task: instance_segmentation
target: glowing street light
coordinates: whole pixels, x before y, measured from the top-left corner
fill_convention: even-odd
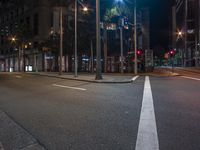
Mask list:
[[[178,34],[180,36],[184,35],[183,34],[182,31],[179,31]]]
[[[12,42],[15,42],[16,40],[15,36],[14,38],[13,36],[11,39]]]
[[[89,11],[88,10],[88,9],[85,5],[83,8],[84,13],[85,12]]]

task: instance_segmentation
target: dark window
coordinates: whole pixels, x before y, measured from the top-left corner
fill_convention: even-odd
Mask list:
[[[27,28],[30,29],[30,17],[27,17],[26,20]]]
[[[35,36],[38,35],[39,31],[39,15],[37,13],[34,15],[33,24],[33,31]]]
[[[188,4],[188,19],[194,19],[195,15],[195,1],[189,1]]]
[[[193,34],[188,34],[187,37],[187,41],[191,41],[191,42],[195,41],[195,35]]]
[[[53,20],[54,22],[53,15],[53,11],[51,14],[51,27],[53,27]]]

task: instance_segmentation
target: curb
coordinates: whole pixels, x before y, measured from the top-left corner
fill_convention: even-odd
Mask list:
[[[26,74],[36,75],[49,77],[54,78],[64,79],[71,80],[80,81],[94,83],[108,83],[106,84],[110,83],[114,84],[115,83],[117,84],[122,83],[120,84],[126,83],[130,83],[134,82],[130,79],[131,80],[121,81],[110,81],[96,80],[91,80],[76,78],[65,77],[53,75],[44,74],[34,73],[28,73]]]

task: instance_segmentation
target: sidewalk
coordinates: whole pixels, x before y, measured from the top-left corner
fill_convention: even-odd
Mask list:
[[[75,77],[73,73],[69,73],[63,72],[62,76],[61,74],[60,76],[58,72],[28,72],[29,74],[36,75],[52,77],[71,80],[83,81],[97,83],[130,83],[137,79],[137,77],[142,76],[153,76],[160,77],[164,76],[166,77],[171,76],[175,76],[180,75],[176,73],[172,73],[171,70],[163,70],[161,71],[156,69],[152,72],[148,73],[141,73],[137,75],[136,75],[133,73],[126,73],[122,74],[118,73],[108,73],[102,74],[103,79],[101,80],[95,80],[95,74],[87,73],[78,73],[78,77]]]
[[[45,150],[45,148],[39,144],[39,142],[30,134],[23,128],[15,122],[5,113],[0,110],[0,150]]]
[[[200,74],[200,67],[176,67],[176,69],[187,71]]]
[[[74,74],[70,73],[64,73],[61,75],[60,76],[58,72],[29,72],[29,74],[36,75],[52,77],[71,80],[83,81],[97,83],[129,83],[133,82],[133,78],[136,76],[133,74],[122,74],[124,75],[118,74],[104,74],[102,75],[103,79],[101,80],[95,80],[95,74],[85,73],[78,73],[78,77],[75,77]]]

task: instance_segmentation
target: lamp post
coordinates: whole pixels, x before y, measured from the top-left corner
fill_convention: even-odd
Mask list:
[[[18,72],[20,72],[20,48],[18,48]],[[15,43],[17,39],[14,37],[11,38],[12,43]]]
[[[74,58],[75,68],[74,67],[75,71],[75,75],[73,76],[77,77],[78,61],[77,63],[77,0],[75,0],[75,47],[74,56],[75,54]]]
[[[78,68],[78,64],[77,51],[77,23],[78,9],[78,3],[80,3],[83,8],[83,11],[86,12],[88,11],[88,8],[82,4],[79,0],[75,0],[75,45],[74,56],[75,54],[74,59],[74,63],[75,67],[74,65],[75,72],[74,76],[77,77],[78,77],[78,73],[77,72]]]
[[[63,50],[63,20],[62,22],[63,15],[63,11],[61,6],[60,11],[60,64],[59,71],[59,75],[62,75],[62,64]]]
[[[136,3],[137,5],[136,0],[134,0],[134,24],[135,28],[134,37],[134,43],[135,57],[134,72],[136,75],[138,73],[137,66],[137,10]]]
[[[100,36],[100,0],[96,0],[96,78],[94,79],[99,80],[103,79],[102,78],[102,74],[101,61],[101,43],[100,39],[101,41]]]
[[[123,64],[124,59],[123,52],[123,27],[121,24],[120,31],[120,46],[121,60],[120,59],[121,67],[121,74],[125,73],[124,72],[123,67],[124,69],[124,62]]]

